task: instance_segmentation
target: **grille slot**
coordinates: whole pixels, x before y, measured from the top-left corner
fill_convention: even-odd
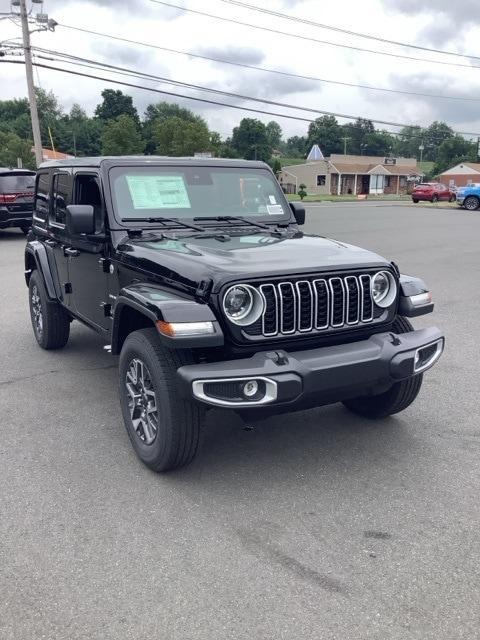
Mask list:
[[[374,307],[371,295],[371,277],[368,273],[355,275],[337,276],[315,279],[308,279],[261,284],[258,288],[265,302],[264,311],[259,321],[250,327],[244,329],[248,335],[262,335],[266,337],[320,331],[357,326],[374,321]]]

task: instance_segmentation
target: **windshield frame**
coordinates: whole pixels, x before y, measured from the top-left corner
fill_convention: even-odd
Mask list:
[[[280,215],[270,214],[254,215],[242,212],[239,217],[263,224],[289,224],[294,222],[293,214],[290,205],[275,176],[268,166],[262,167],[256,166],[250,167],[243,164],[232,164],[228,166],[212,161],[207,163],[197,164],[193,162],[188,164],[184,162],[175,162],[173,158],[169,163],[161,163],[149,162],[144,164],[138,163],[120,163],[109,166],[106,172],[106,179],[112,214],[117,228],[134,229],[160,229],[167,230],[168,226],[162,222],[162,216],[158,216],[159,221],[158,226],[154,222],[136,221],[122,219],[118,209],[114,187],[112,173],[118,171],[127,172],[132,169],[137,172],[143,169],[149,172],[153,169],[163,170],[168,172],[174,170],[183,171],[190,168],[198,168],[225,170],[233,170],[256,173],[267,174],[273,182],[276,191],[277,201],[287,213]],[[213,227],[233,227],[229,222],[223,221],[205,220],[205,225],[196,212],[192,211],[192,216],[178,216],[179,222],[178,228],[172,221],[171,229],[182,231],[182,221],[209,229]],[[145,214],[146,218],[156,218],[150,214]],[[164,218],[174,218],[175,216],[169,215]],[[249,223],[243,223],[243,226],[250,226]],[[236,226],[242,226],[240,220]]]

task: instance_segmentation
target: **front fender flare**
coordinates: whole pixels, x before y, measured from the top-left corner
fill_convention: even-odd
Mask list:
[[[198,348],[222,346],[225,342],[221,327],[212,310],[208,305],[199,303],[192,299],[184,297],[174,292],[152,284],[134,284],[123,288],[116,299],[113,312],[112,341],[111,348],[113,354],[118,354],[121,348],[122,338],[122,315],[126,308],[131,308],[145,316],[155,325],[157,321],[172,322],[212,322],[215,332],[214,334],[188,337],[171,337],[158,333],[160,339],[168,348]]]

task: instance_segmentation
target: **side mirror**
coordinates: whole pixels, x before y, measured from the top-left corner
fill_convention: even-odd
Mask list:
[[[305,210],[304,206],[300,203],[296,202],[291,202],[290,205],[296,221],[298,225],[303,225],[305,222]]]
[[[94,207],[91,205],[70,205],[66,207],[66,226],[67,230],[70,235],[93,234],[95,233],[95,220]]]

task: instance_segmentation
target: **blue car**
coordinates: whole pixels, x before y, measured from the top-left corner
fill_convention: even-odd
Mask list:
[[[480,208],[480,183],[474,183],[458,189],[456,196],[456,198],[458,205],[470,211],[476,210]]]

